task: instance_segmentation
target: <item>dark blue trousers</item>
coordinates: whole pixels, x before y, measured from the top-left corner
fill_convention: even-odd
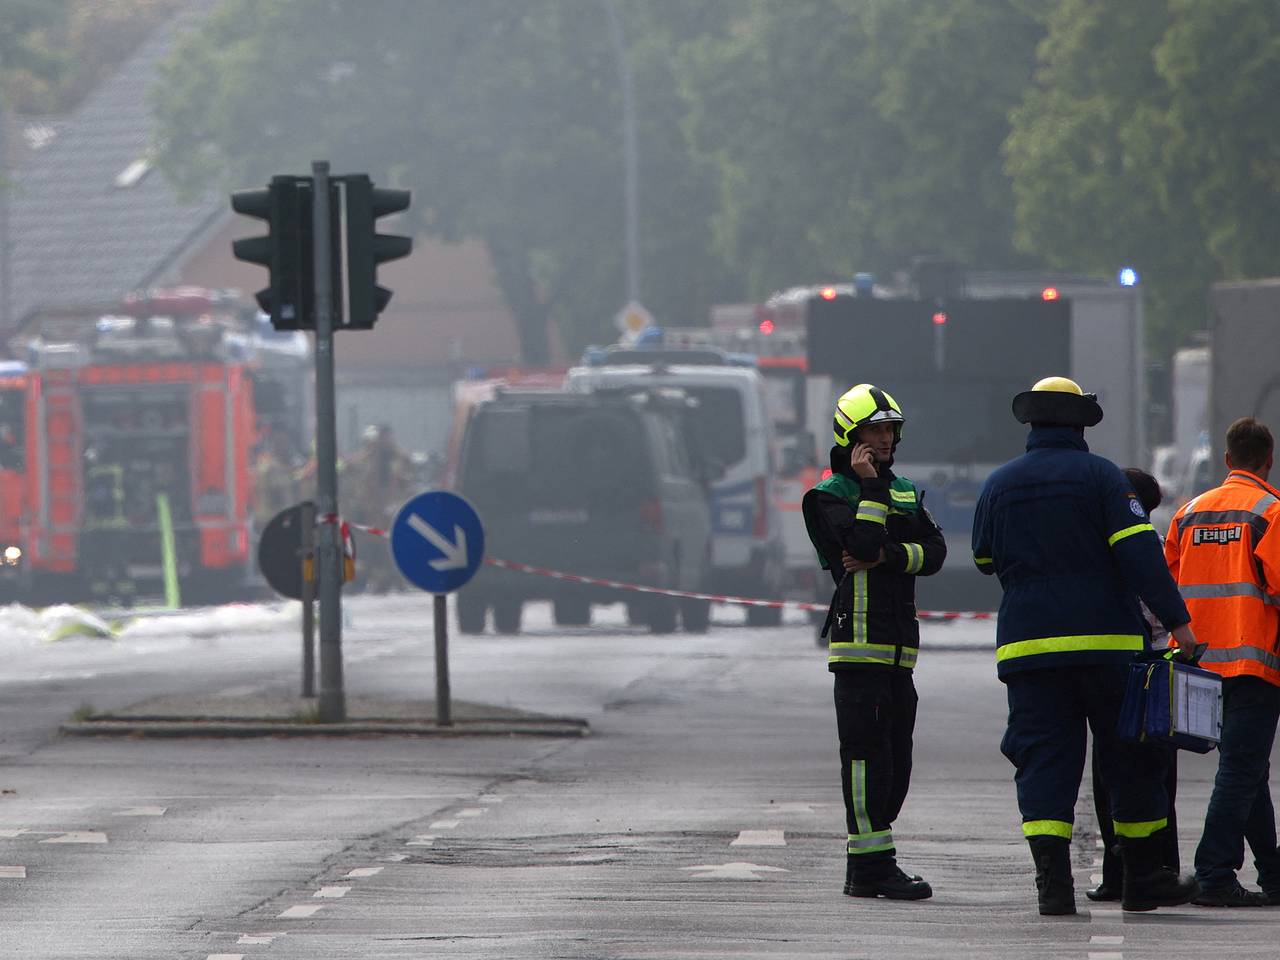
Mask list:
[[[1109,788],[1113,821],[1124,823],[1149,823],[1166,818],[1167,800],[1164,784],[1167,754],[1156,745],[1121,742],[1115,732],[1129,668],[1127,664],[1056,667],[1014,673],[1006,678],[1009,713],[1007,729],[1001,745],[1002,752],[1015,765],[1018,800],[1026,834],[1069,835],[1086,757],[1088,730],[1092,730],[1099,767]]]
[[[1280,856],[1277,852],[1275,817],[1269,786],[1269,760],[1280,715],[1280,688],[1260,678],[1248,676],[1223,680],[1223,726],[1217,774],[1207,811],[1204,831],[1195,855],[1196,878],[1204,889],[1212,890],[1230,885],[1243,864],[1245,840],[1254,854],[1260,884],[1267,893],[1280,893]]]

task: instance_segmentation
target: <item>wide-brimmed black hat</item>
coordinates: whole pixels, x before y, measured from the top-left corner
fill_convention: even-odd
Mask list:
[[[1054,376],[1042,379],[1029,390],[1017,394],[1012,400],[1012,411],[1018,422],[1026,423],[1076,427],[1093,427],[1103,419],[1103,411],[1097,400],[1097,394],[1083,392],[1077,383],[1065,377]]]

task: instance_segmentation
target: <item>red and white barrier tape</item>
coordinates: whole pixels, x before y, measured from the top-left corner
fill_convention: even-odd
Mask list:
[[[826,612],[829,605],[810,602],[783,600],[769,600],[664,589],[584,576],[495,558],[486,557],[484,561],[488,565],[517,572],[549,577],[560,580],[629,591],[747,606]],[[956,620],[987,620],[995,618],[995,614],[990,612],[946,611],[929,611],[919,610],[916,617],[923,619],[951,621]]]
[[[829,605],[810,602],[785,600],[768,600],[665,589],[592,577],[490,557],[486,557],[483,563],[502,569],[565,581],[626,591],[747,606],[826,612]],[[992,620],[996,615],[991,612],[917,610],[918,619],[949,621],[964,620]],[[385,538],[390,536],[388,530],[343,520],[344,542],[347,536],[345,532],[348,527]],[[335,522],[338,518],[329,519],[330,515],[323,522]]]

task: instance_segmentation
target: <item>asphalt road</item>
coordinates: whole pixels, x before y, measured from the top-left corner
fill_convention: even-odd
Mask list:
[[[585,739],[117,740],[61,739],[55,726],[83,703],[106,710],[164,692],[247,690],[296,678],[297,643],[285,615],[216,611],[99,640],[9,643],[0,707],[0,958],[57,958],[528,958],[1078,958],[1082,960],[1274,956],[1278,910],[1221,911],[1188,907],[1135,916],[1083,900],[1099,850],[1086,788],[1077,811],[1075,857],[1080,916],[1039,918],[1008,765],[997,750],[1004,718],[1004,690],[994,678],[989,623],[927,625],[917,683],[921,697],[913,790],[895,832],[903,865],[934,883],[932,901],[904,904],[842,897],[844,834],[829,675],[807,625],[748,630],[725,611],[708,636],[651,637],[620,622],[568,631],[551,628],[543,609],[521,637],[457,637],[450,652],[455,697],[588,718],[594,733]],[[430,696],[434,687],[427,597],[353,600],[345,637],[347,690],[390,696]],[[1180,811],[1184,860],[1190,861],[1216,760],[1183,754]]]

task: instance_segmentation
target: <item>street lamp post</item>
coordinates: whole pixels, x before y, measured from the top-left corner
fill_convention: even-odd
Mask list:
[[[625,218],[626,268],[627,301],[631,303],[640,303],[640,262],[638,228],[639,187],[638,182],[638,156],[633,77],[621,24],[614,0],[602,0],[610,22],[610,29],[619,71],[623,113],[622,121],[623,129]]]

